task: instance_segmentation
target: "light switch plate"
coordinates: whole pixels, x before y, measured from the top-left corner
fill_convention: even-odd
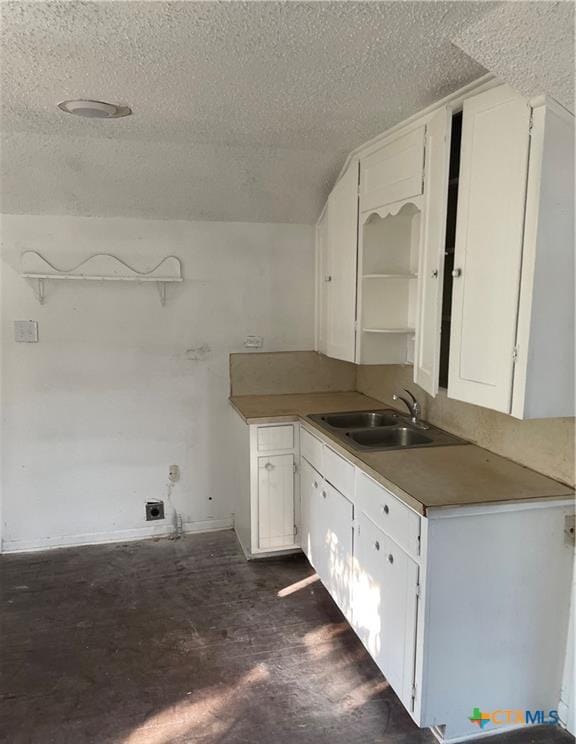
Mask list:
[[[263,345],[263,341],[264,341],[263,337],[252,335],[248,335],[243,345],[247,348],[261,348]]]
[[[14,322],[14,337],[16,342],[23,343],[38,343],[38,325],[37,321],[29,320],[18,320]]]

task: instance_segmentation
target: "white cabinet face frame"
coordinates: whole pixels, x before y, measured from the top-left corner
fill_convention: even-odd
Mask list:
[[[463,107],[463,119],[454,275],[448,392],[449,397],[509,413],[511,404],[522,253],[529,147],[530,108],[526,100],[506,85],[465,100]]]
[[[452,108],[444,107],[435,112],[427,122],[426,131],[426,153],[424,199],[418,280],[418,302],[414,364],[414,382],[432,396],[437,395],[439,383],[441,323],[448,192],[452,115]]]
[[[328,260],[327,209],[325,209],[322,217],[318,223],[316,229],[316,279],[315,286],[316,300],[315,304],[316,320],[316,343],[315,347],[318,352],[326,355],[327,349],[327,341],[326,337],[328,322],[329,283],[325,281],[329,273]]]

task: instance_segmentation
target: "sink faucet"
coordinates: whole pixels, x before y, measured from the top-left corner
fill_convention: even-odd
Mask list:
[[[404,391],[410,396],[410,400],[403,396],[393,394],[392,399],[395,401],[401,400],[406,406],[410,414],[411,423],[419,428],[426,429],[430,427],[428,425],[420,420],[421,410],[421,406],[420,404],[410,390],[404,388]]]

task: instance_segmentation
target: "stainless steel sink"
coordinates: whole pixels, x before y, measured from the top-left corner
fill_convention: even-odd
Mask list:
[[[356,443],[365,447],[375,448],[381,446],[386,448],[393,447],[408,447],[416,445],[429,444],[434,440],[418,431],[404,426],[399,426],[380,430],[368,430],[350,431],[345,435]]]
[[[352,413],[331,414],[320,416],[321,420],[331,427],[348,429],[365,428],[372,428],[398,425],[400,418],[399,414],[386,412],[350,412]]]
[[[409,417],[391,409],[382,409],[371,411],[357,411],[342,413],[313,414],[306,417],[353,449],[368,451],[378,451],[467,444],[467,442],[422,421],[419,425],[412,424]]]

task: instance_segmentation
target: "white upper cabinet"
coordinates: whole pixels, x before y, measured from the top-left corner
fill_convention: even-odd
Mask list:
[[[533,111],[528,102],[508,86],[500,86],[464,101],[452,306],[448,396],[520,417],[574,415],[573,379],[574,335],[573,305],[573,182],[571,178],[573,159],[573,119],[542,107]]]
[[[576,336],[574,306],[575,253],[574,248],[574,117],[559,106],[542,101],[533,110],[530,157],[527,188],[521,284],[519,301],[515,367],[511,414],[519,418],[537,418],[575,415],[575,355],[574,340]]]
[[[455,258],[448,396],[504,412],[510,412],[520,275],[529,147],[530,109],[525,99],[507,86],[501,86],[464,101]]]
[[[443,278],[447,211],[451,123],[451,110],[444,107],[433,114],[427,125],[426,136],[426,165],[424,191],[422,239],[419,264],[418,301],[414,363],[414,382],[434,397],[438,391],[439,381],[440,349]]]
[[[453,96],[435,110],[426,112],[356,157],[333,189],[317,233],[317,349],[329,356],[361,364],[414,364],[414,381],[433,397],[441,386],[453,398],[523,418],[574,416],[574,117],[552,100],[527,100],[510,87],[490,82],[471,92]]]
[[[424,145],[425,127],[421,126],[396,138],[381,148],[362,159],[360,183],[360,211],[376,209],[382,206],[423,194]]]
[[[323,272],[319,277],[319,306],[321,314],[320,330],[318,335],[322,342],[318,348],[332,358],[355,362],[356,262],[357,258],[358,180],[358,162],[351,165],[337,183],[329,197],[325,219],[326,223],[319,246],[319,261]]]

